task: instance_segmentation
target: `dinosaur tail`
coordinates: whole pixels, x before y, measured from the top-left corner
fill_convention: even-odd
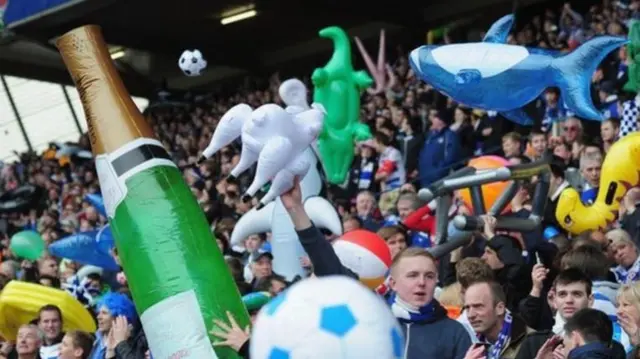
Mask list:
[[[592,76],[603,59],[612,51],[628,42],[625,38],[610,36],[600,36],[592,39],[583,44],[572,52],[562,57],[555,58],[552,63],[554,82],[560,89],[565,103],[571,111],[580,117],[593,120],[601,120],[602,116],[595,107],[591,99],[590,85]]]
[[[323,29],[318,32],[321,37],[332,39],[334,46],[334,51],[329,63],[348,64],[352,64],[351,51],[351,47],[350,40],[344,30],[339,27],[335,26],[331,26]]]

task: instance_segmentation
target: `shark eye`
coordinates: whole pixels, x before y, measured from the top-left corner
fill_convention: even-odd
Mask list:
[[[568,215],[566,215],[564,219],[564,223],[567,225],[570,225],[572,222],[572,220],[570,216]]]

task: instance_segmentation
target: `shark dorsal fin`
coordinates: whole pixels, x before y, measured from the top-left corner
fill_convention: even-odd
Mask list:
[[[500,43],[506,43],[508,36],[513,24],[514,16],[511,14],[503,17],[498,20],[494,23],[492,25],[484,37],[483,42]]]

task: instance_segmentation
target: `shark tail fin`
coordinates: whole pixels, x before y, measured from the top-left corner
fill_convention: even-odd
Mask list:
[[[579,117],[592,120],[602,120],[602,116],[592,103],[590,86],[592,77],[597,68],[604,58],[612,51],[628,42],[625,38],[610,36],[598,36],[586,42],[570,53],[564,56],[556,58],[552,61],[552,66],[554,70],[554,83],[560,88],[565,105]]]

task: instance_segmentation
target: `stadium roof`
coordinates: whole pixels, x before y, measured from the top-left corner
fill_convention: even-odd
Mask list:
[[[202,86],[219,80],[252,72],[266,72],[281,68],[313,69],[318,64],[316,54],[329,52],[332,44],[316,35],[318,30],[329,25],[337,25],[373,44],[369,51],[374,52],[379,30],[385,28],[389,37],[398,32],[424,40],[426,31],[464,13],[479,14],[482,9],[498,17],[511,9],[512,0],[431,0],[420,3],[412,1],[378,2],[359,0],[302,1],[298,0],[228,0],[222,1],[200,0],[165,1],[137,0],[69,0],[64,4],[8,25],[11,36],[0,42],[0,73],[62,83],[71,82],[53,44],[53,39],[76,27],[86,24],[96,24],[102,27],[105,38],[121,56],[117,62],[129,90],[135,95],[147,95],[165,79],[170,88],[184,89]],[[210,67],[204,76],[193,78],[182,77],[177,66],[177,59],[183,50],[196,48],[204,52]],[[221,19],[235,13],[253,9],[258,13],[255,17],[226,25],[221,25]],[[542,0],[519,0],[522,6]]]

